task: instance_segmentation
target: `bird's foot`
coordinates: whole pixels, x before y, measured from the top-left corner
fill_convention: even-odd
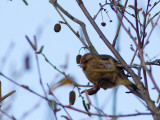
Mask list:
[[[88,95],[92,95],[97,93],[99,91],[100,87],[95,85],[96,86],[94,86],[90,89],[82,91],[81,94],[85,92],[89,93],[88,94]]]

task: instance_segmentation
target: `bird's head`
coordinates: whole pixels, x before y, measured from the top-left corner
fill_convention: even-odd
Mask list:
[[[86,53],[88,54],[83,55],[80,60],[80,64],[82,69],[85,69],[88,63],[97,57],[96,56],[96,55],[90,53]]]

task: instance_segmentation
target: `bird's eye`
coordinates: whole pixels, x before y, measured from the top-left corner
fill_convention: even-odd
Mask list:
[[[81,64],[86,64],[94,58],[87,58],[87,60],[84,56],[84,59],[82,56],[81,60]]]
[[[86,60],[82,62],[85,64],[89,62],[89,61],[90,60]]]
[[[81,64],[86,64],[90,61],[88,60],[85,60],[81,61]]]

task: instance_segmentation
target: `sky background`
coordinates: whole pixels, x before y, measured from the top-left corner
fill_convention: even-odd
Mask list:
[[[71,76],[80,84],[86,84],[89,82],[76,63],[76,56],[83,45],[79,40],[69,29],[66,25],[61,25],[62,29],[59,33],[55,33],[53,29],[55,24],[62,20],[52,5],[48,1],[42,0],[37,0],[27,1],[29,5],[27,7],[23,1],[10,0],[1,0],[0,3],[0,71],[20,84],[28,85],[30,89],[31,89],[44,96],[41,86],[40,86],[37,68],[35,56],[34,52],[24,36],[26,35],[33,41],[33,37],[35,34],[37,38],[38,50],[43,44],[44,46],[43,54],[44,53],[52,64],[56,65],[59,69],[63,70],[61,66],[67,63],[68,68],[64,71]],[[4,109],[11,105],[7,112],[10,115],[12,115],[19,120],[32,120],[36,119],[41,120],[49,120],[54,119],[53,114],[48,105],[48,103],[37,96],[15,85],[4,78],[0,77],[2,84],[2,96],[13,90],[17,90],[15,94],[5,100],[2,104],[2,109]],[[70,13],[77,18],[85,23],[90,38],[93,44],[99,53],[113,55],[99,37],[91,25],[81,11],[75,0],[62,1],[58,0],[59,4]],[[144,106],[134,95],[124,93],[129,90],[122,86],[119,86],[117,96],[117,114],[130,114],[138,112],[148,112]],[[47,84],[55,83],[64,78],[56,70],[47,63],[41,55],[38,55],[43,84],[47,92]],[[108,5],[106,8],[110,17],[113,22],[111,24],[107,15],[103,11],[103,19],[106,23],[106,27],[101,26],[102,19],[100,13],[95,21],[111,43],[114,38],[117,25],[117,19],[115,13],[112,12]],[[113,94],[113,89],[104,90],[102,89],[96,94],[99,108],[103,109],[106,114],[112,114]],[[129,64],[134,53],[130,50],[130,46],[133,42],[122,28],[120,36],[120,53],[126,62]],[[160,58],[160,52],[159,43],[160,45],[159,35],[160,27],[156,27],[151,37],[151,41],[145,50],[151,60],[153,57]],[[54,93],[64,106],[69,104],[69,93],[73,88],[73,86],[64,86],[66,87],[61,87],[55,90]],[[100,0],[87,0],[84,4],[93,17],[97,12],[99,8],[99,4]],[[70,110],[68,110],[74,120],[85,120],[90,119],[97,120],[97,117],[89,117],[86,115]],[[160,85],[160,73],[159,75],[160,68],[154,65],[152,72],[156,81],[157,85]],[[27,54],[31,57],[31,68],[28,72],[24,70],[24,59]],[[152,116],[137,116],[139,117],[119,118],[121,120],[139,120],[143,119],[148,120],[152,120]],[[78,97],[77,89],[75,89],[76,93],[76,101],[74,107],[84,110],[82,103],[82,99]],[[75,31],[80,31],[80,26],[70,20],[66,18]],[[157,92],[151,89],[151,98],[157,99]],[[66,120],[60,116],[62,115],[66,115],[66,113],[62,110],[57,113],[59,119]],[[138,8],[145,9],[145,3],[139,2]],[[95,96],[90,96],[91,100],[94,105],[96,105]],[[153,10],[153,14],[159,10],[160,6],[159,5]],[[149,78],[149,89],[154,88]],[[88,51],[84,50],[80,50],[82,55]],[[7,120],[9,119],[3,115],[3,120]],[[27,117],[23,117],[24,113],[28,113]],[[138,57],[134,63],[139,63]],[[96,112],[92,107],[91,112]],[[149,26],[147,30],[148,31],[152,28]],[[156,1],[152,0],[151,5]],[[128,8],[131,12],[133,10]],[[36,104],[37,106],[33,109]]]

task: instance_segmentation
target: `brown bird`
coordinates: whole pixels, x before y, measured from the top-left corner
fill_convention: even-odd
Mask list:
[[[117,60],[112,57],[113,56],[105,55],[97,55],[89,53],[87,54],[86,54],[81,57],[79,62],[82,69],[87,78],[90,82],[94,84],[94,87],[88,90],[87,91],[89,95],[95,94],[100,88],[106,89],[116,87],[114,86],[122,85],[126,86],[130,91],[130,92],[135,94],[142,99],[143,99],[141,95],[138,90],[136,85],[130,81],[129,82],[128,78],[126,74],[125,76],[124,69]]]

